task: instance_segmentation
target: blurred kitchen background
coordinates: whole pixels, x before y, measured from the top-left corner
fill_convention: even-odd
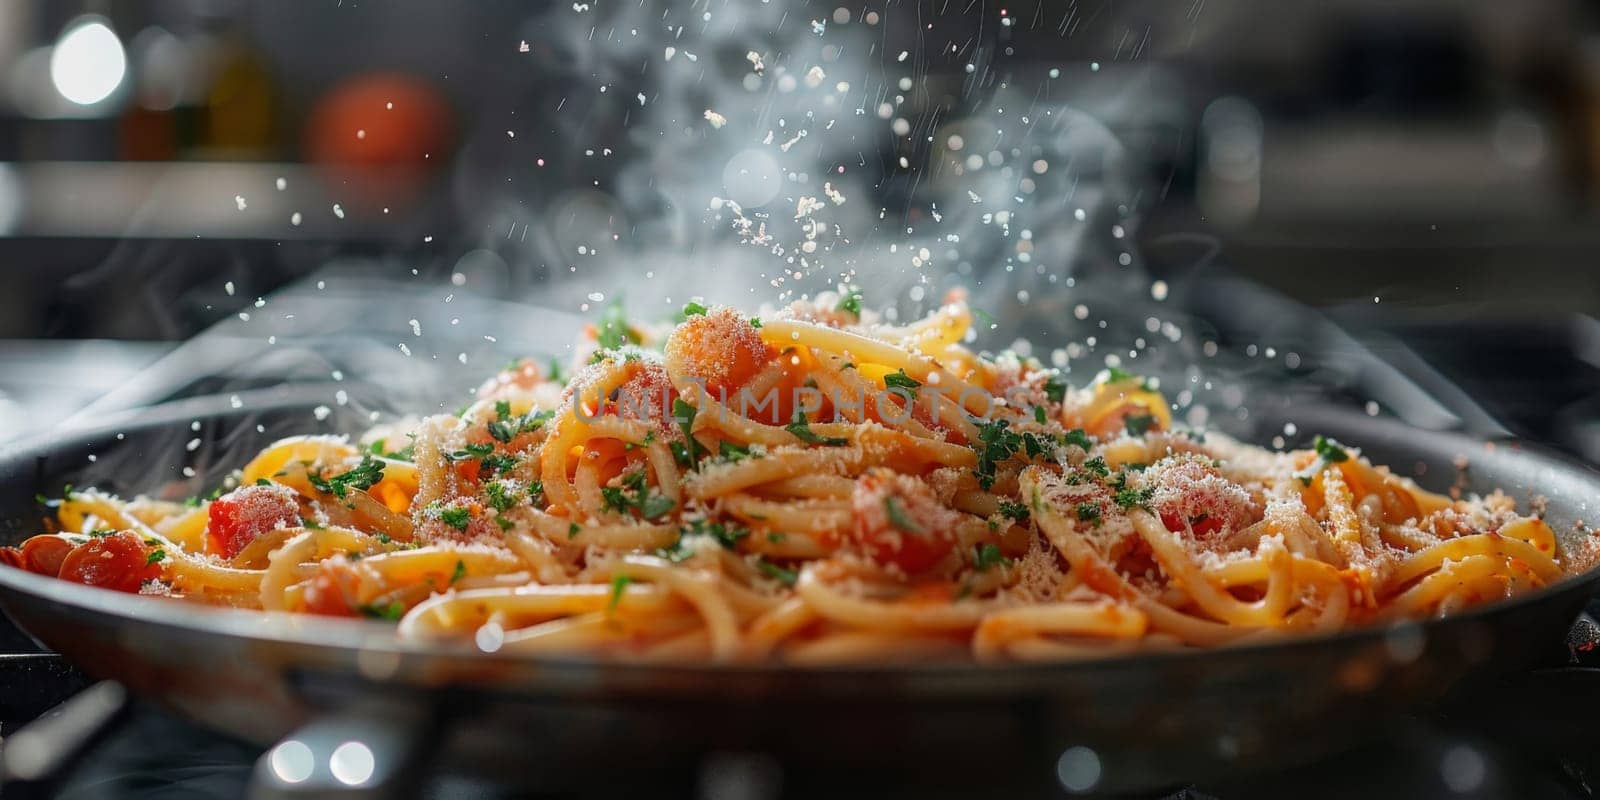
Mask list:
[[[320,0],[313,2],[0,0],[0,440],[47,428],[143,376],[203,330],[247,320],[260,299],[307,291],[329,270],[458,287],[463,302],[550,298],[574,316],[591,311],[571,276],[607,260],[628,270],[724,277],[724,256],[766,264],[746,283],[779,286],[784,272],[811,270],[823,285],[854,269],[859,283],[931,303],[947,282],[901,281],[910,250],[965,285],[1015,270],[1039,281],[1000,306],[1066,296],[1057,312],[1094,324],[1103,310],[1076,314],[1070,288],[1096,270],[1137,269],[1151,296],[1206,331],[1186,339],[1270,360],[1283,375],[1313,375],[1375,412],[1495,434],[1500,427],[1600,460],[1600,6],[1575,0],[1346,0],[1133,2],[953,0],[471,2]],[[740,182],[764,170],[821,198],[825,179],[849,197],[830,236],[808,228],[780,254],[729,216],[772,201],[771,223],[787,222],[795,201]],[[1092,166],[1079,149],[1049,150],[1088,129],[1105,138]],[[1014,198],[1037,213],[1020,237],[998,205]],[[174,380],[136,395],[154,402],[194,381]],[[784,160],[792,145],[820,168],[811,175]],[[1082,119],[1059,136],[1027,138],[1071,115]],[[1023,201],[1059,178],[1054,204]],[[461,304],[440,315],[440,329],[466,316]],[[1067,270],[1068,255],[1105,262]],[[892,252],[896,272],[875,275]]]

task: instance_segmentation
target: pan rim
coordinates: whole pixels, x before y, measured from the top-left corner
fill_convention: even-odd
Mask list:
[[[533,670],[632,673],[643,676],[868,677],[893,676],[918,679],[989,677],[1001,692],[1010,679],[1048,677],[1084,669],[1113,670],[1136,663],[1145,666],[1178,665],[1221,656],[1254,659],[1299,649],[1381,643],[1392,636],[1427,632],[1446,625],[1469,625],[1581,591],[1593,596],[1600,585],[1599,563],[1532,593],[1481,605],[1448,617],[1405,620],[1207,648],[1138,649],[1075,660],[986,664],[970,661],[891,662],[801,665],[772,662],[641,662],[574,655],[515,655],[486,652],[465,644],[404,642],[396,637],[391,624],[202,605],[96,589],[13,569],[0,569],[0,607],[8,606],[13,593],[131,623],[270,645],[302,646],[337,651],[351,658],[364,654],[423,659],[465,659],[484,666],[511,664]],[[111,414],[96,424],[71,427],[0,446],[0,463],[35,460],[111,437],[132,427],[149,428],[315,405],[311,400],[327,395],[321,385],[300,385],[193,398]],[[1510,447],[1529,469],[1551,469],[1578,481],[1587,481],[1600,499],[1600,470],[1533,442],[1512,438],[1485,440],[1446,430],[1425,433],[1466,450],[1492,445]],[[1425,431],[1395,420],[1373,418],[1341,407],[1301,405],[1294,410],[1298,418],[1363,417],[1363,424],[1403,435]]]

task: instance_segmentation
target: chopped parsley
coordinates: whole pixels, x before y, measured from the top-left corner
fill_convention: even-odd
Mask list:
[[[1106,383],[1115,383],[1132,380],[1137,380],[1140,384],[1140,388],[1149,388],[1147,379],[1136,374],[1115,366],[1108,366]]]
[[[391,451],[387,449],[387,439],[380,439],[371,443],[368,450],[371,454],[383,458],[404,461],[410,461],[414,460],[415,443],[414,442],[399,450]]]
[[[683,306],[682,313],[685,318],[692,316],[701,316],[707,314],[707,307],[700,303],[692,301]]]
[[[810,429],[808,421],[803,412],[797,408],[792,421],[784,428],[790,433],[803,442],[808,444],[824,446],[844,446],[849,444],[849,439],[841,437],[826,437],[818,435]]]
[[[719,454],[722,459],[730,463],[735,463],[754,456],[748,447],[735,444],[725,440],[719,443]]]
[[[438,518],[446,524],[460,531],[465,531],[470,523],[471,517],[470,511],[463,507],[441,508],[438,513]]]
[[[998,510],[999,513],[1018,522],[1022,522],[1027,520],[1029,516],[1028,508],[1023,503],[1006,500],[1000,500]]]
[[[1083,462],[1082,467],[1086,470],[1102,478],[1108,477],[1110,473],[1109,468],[1103,457],[1097,456]]]
[[[852,285],[846,285],[841,288],[841,298],[836,307],[835,311],[846,312],[860,317],[862,306],[862,291],[859,287]]]
[[[370,454],[364,454],[359,465],[343,473],[324,479],[320,469],[314,472],[308,472],[307,477],[312,486],[322,492],[332,494],[341,499],[346,498],[350,489],[366,490],[382,479],[384,467],[383,463],[374,459]]]
[[[1295,475],[1304,485],[1309,486],[1316,475],[1332,464],[1343,462],[1349,460],[1349,454],[1337,441],[1319,434],[1314,439],[1313,448],[1318,457],[1315,461],[1306,468]]]
[[[532,480],[528,486],[528,493],[531,502],[536,505],[544,505],[544,489],[542,480]]]
[[[456,563],[453,571],[449,579],[449,584],[453,585],[467,575],[467,570],[463,560],[458,559]]]
[[[1115,490],[1113,497],[1114,501],[1120,508],[1127,510],[1136,507],[1147,507],[1155,491],[1154,487],[1148,487],[1141,489],[1125,486],[1125,476],[1119,475],[1120,486]]]
[[[986,571],[995,566],[1008,566],[1012,561],[1001,552],[998,546],[992,543],[982,543],[976,547],[974,562],[974,570],[981,572]]]
[[[445,458],[450,461],[456,462],[474,459],[482,459],[494,452],[494,445],[487,443],[470,444],[462,449],[445,453]]]
[[[1081,521],[1092,522],[1098,523],[1101,517],[1101,511],[1098,505],[1092,502],[1079,503],[1075,510],[1077,518]]]
[[[781,582],[787,586],[793,586],[797,582],[798,574],[796,570],[785,568],[762,558],[756,563],[762,573]]]
[[[1150,413],[1128,414],[1123,421],[1127,433],[1132,436],[1142,436],[1154,427],[1156,423],[1156,417]]]
[[[569,540],[575,538],[581,530],[581,527],[575,522],[569,522],[568,535]]]
[[[1042,406],[1035,406],[1033,410],[1033,415],[1036,422],[1041,425],[1046,425],[1048,418],[1046,409]]]
[[[1063,445],[1075,445],[1086,451],[1090,450],[1093,446],[1093,441],[1083,429],[1079,428],[1075,428],[1068,431],[1063,435],[1062,439]]]
[[[1050,402],[1060,403],[1064,401],[1067,385],[1065,382],[1059,380],[1057,376],[1053,374],[1046,378],[1044,385],[1044,391],[1047,398]]]
[[[502,481],[490,482],[485,487],[485,492],[488,498],[490,507],[500,512],[506,511],[516,505],[516,500],[510,488]]]
[[[158,547],[147,554],[146,566],[155,564],[165,559],[167,554],[163,548]]]
[[[753,328],[759,328],[763,327],[762,320],[758,317],[750,317],[750,323]]]
[[[672,563],[680,563],[694,555],[695,551],[691,548],[684,546],[681,537],[671,545],[656,549],[655,555]]]
[[[685,438],[685,457],[689,466],[697,464],[700,458],[705,452],[705,448],[695,438],[692,432],[693,426],[697,413],[697,408],[680,397],[674,399],[672,409],[674,418],[679,421],[679,426]]]
[[[895,527],[907,533],[920,534],[924,532],[920,525],[908,517],[900,506],[899,499],[893,495],[885,496],[883,503],[888,520]]]
[[[486,427],[489,434],[498,442],[510,443],[518,434],[537,430],[555,415],[549,410],[533,410],[523,415],[512,415],[510,405],[506,400],[496,401],[496,419],[489,422]]]
[[[708,535],[726,549],[736,550],[740,540],[751,534],[749,530],[737,525],[731,525],[721,522],[711,522],[704,519],[698,519],[690,522],[680,529],[680,537],[688,535]]]
[[[885,374],[883,378],[886,387],[891,388],[900,388],[914,391],[922,386],[922,383],[911,377],[902,368],[893,373]]]
[[[383,605],[369,604],[364,604],[357,606],[357,611],[368,618],[397,621],[403,617],[405,612],[405,607],[401,602],[396,600]]]
[[[978,441],[973,447],[978,456],[978,462],[974,469],[980,488],[986,490],[991,489],[996,478],[997,465],[1014,455],[1023,444],[1022,436],[1009,430],[1009,420],[997,419],[979,425]]]
[[[620,486],[601,487],[602,500],[606,509],[622,513],[636,510],[643,519],[656,519],[676,507],[676,502],[662,495],[650,493],[649,488],[646,484],[646,474],[642,468],[629,473],[622,478]]]
[[[632,584],[632,578],[626,575],[617,575],[612,578],[611,587],[608,604],[606,609],[608,614],[615,612],[628,585]]]

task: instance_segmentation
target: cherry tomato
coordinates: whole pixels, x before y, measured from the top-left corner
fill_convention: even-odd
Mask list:
[[[280,527],[294,526],[300,524],[299,507],[292,490],[279,486],[249,485],[238,489],[210,503],[208,532],[213,548],[226,558],[232,558],[262,534]]]
[[[851,534],[860,551],[880,564],[897,566],[908,575],[927,572],[947,557],[955,546],[953,531],[960,518],[956,513],[938,503],[931,490],[913,477],[874,472],[866,475],[858,482],[853,500],[855,524]]]
[[[24,569],[24,559],[21,549],[14,547],[0,547],[0,564],[20,569]]]
[[[59,577],[64,580],[136,594],[144,581],[159,578],[161,573],[159,563],[150,561],[152,551],[136,533],[124,531],[115,534],[95,537],[71,550],[61,563]]]
[[[1220,530],[1223,526],[1223,522],[1220,518],[1209,515],[1203,515],[1191,520],[1189,526],[1195,535],[1203,537]],[[1180,532],[1185,530],[1184,522],[1180,517],[1171,512],[1161,514],[1161,519],[1164,525],[1169,531]]]
[[[302,594],[303,610],[307,613],[328,616],[356,616],[350,600],[354,595],[356,578],[353,573],[334,562],[324,561],[316,573],[307,583]]]
[[[63,561],[73,547],[71,543],[59,537],[48,535],[38,535],[26,540],[20,548],[23,559],[22,567],[34,573],[55,577],[60,574]]]

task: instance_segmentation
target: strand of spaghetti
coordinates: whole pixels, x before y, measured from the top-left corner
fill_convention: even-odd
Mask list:
[[[912,416],[912,411],[906,408],[899,393],[893,393],[862,378],[859,370],[842,370],[839,365],[845,363],[843,358],[828,353],[821,361],[829,367],[812,375],[818,388],[829,401],[837,413],[842,415],[850,422],[859,424],[871,419],[879,420],[884,425],[924,438],[931,438],[934,433]],[[872,415],[867,414],[867,403],[871,403]]]
[[[667,588],[681,596],[694,606],[703,619],[710,636],[712,659],[719,661],[731,660],[737,655],[739,643],[738,623],[732,607],[718,591],[715,579],[699,572],[677,569],[671,563],[659,558],[644,556],[626,556],[613,566],[614,574],[636,580],[645,580]]]
[[[796,533],[836,533],[852,523],[853,516],[849,503],[843,500],[806,500],[787,502],[777,502],[761,499],[742,492],[723,497],[723,510],[749,522],[763,523],[777,530]]]
[[[937,604],[924,601],[896,602],[880,602],[851,596],[819,579],[814,562],[801,569],[795,592],[806,601],[819,616],[852,628],[882,631],[966,631],[976,627],[984,615],[992,609],[992,603],[976,600],[952,604]]]
[[[1385,611],[1388,616],[1413,616],[1434,608],[1461,586],[1489,576],[1504,575],[1507,569],[1503,560],[1490,555],[1472,555],[1461,560],[1448,563],[1420,580],[1414,585],[1394,597],[1386,604]]]
[[[285,590],[292,584],[299,582],[302,578],[300,567],[303,563],[311,561],[317,553],[318,545],[314,531],[304,530],[290,538],[280,547],[270,554],[267,568],[259,583],[261,607],[267,610],[288,610]]]
[[[733,463],[709,464],[686,479],[685,486],[686,493],[690,498],[702,500],[725,495],[762,484],[809,474],[834,474],[859,470],[864,458],[860,448],[850,447],[801,449],[787,447],[769,451],[765,457]]]
[[[579,584],[563,586],[533,585],[505,588],[459,590],[435,595],[412,608],[400,621],[398,631],[401,638],[415,641],[434,637],[459,635],[473,631],[495,618],[512,627],[604,610],[612,603],[613,591],[610,586],[599,584]],[[630,617],[676,613],[687,610],[686,604],[666,590],[649,585],[632,585],[616,598],[615,610]]]
[[[241,485],[251,485],[262,479],[271,479],[291,463],[298,463],[303,466],[320,465],[329,468],[348,462],[357,456],[357,451],[343,436],[307,435],[284,438],[266,448],[244,466],[241,472]]]
[[[680,474],[669,446],[655,438],[645,449],[646,457],[654,474],[656,485],[662,494],[669,499],[677,506],[681,507],[683,500]]]
[[[1557,580],[1561,575],[1561,568],[1547,554],[1525,540],[1487,533],[1468,535],[1444,541],[1408,556],[1397,565],[1382,588],[1384,592],[1393,591],[1431,571],[1439,568],[1448,560],[1461,560],[1475,556],[1513,557],[1525,563],[1539,580],[1547,583]]]
[[[1136,530],[1169,577],[1183,587],[1199,607],[1212,617],[1231,624],[1255,627],[1270,627],[1281,625],[1295,589],[1288,551],[1275,540],[1264,540],[1258,556],[1266,560],[1269,573],[1266,592],[1261,599],[1253,602],[1241,601],[1214,585],[1198,568],[1176,534],[1170,531],[1152,515],[1142,510],[1135,510],[1129,514]]]
[[[1013,640],[1034,637],[1041,634],[1061,634],[1112,639],[1136,639],[1144,635],[1148,627],[1148,616],[1131,606],[1110,601],[1069,602],[1027,606],[996,611],[984,617],[974,633],[972,640],[973,653],[980,661],[995,662],[1003,659],[1006,645]]]
[[[770,482],[758,487],[764,495],[786,497],[828,499],[849,497],[854,491],[856,482],[842,476],[821,474],[807,474]]]
[[[530,522],[535,533],[553,543],[578,547],[597,546],[608,550],[629,551],[649,551],[669,546],[677,540],[679,534],[676,525],[627,522],[614,524],[600,523],[580,524],[565,518],[529,509],[522,512],[522,517]]]
[[[398,550],[362,558],[359,563],[362,568],[374,571],[390,582],[422,584],[437,577],[436,588],[442,589],[448,586],[449,577],[459,572],[468,576],[512,571],[520,567],[522,562],[507,551],[482,547],[455,547],[427,546],[414,549]]]
[[[818,619],[816,612],[801,598],[792,597],[752,621],[749,625],[743,643],[745,657],[751,660],[761,660],[767,658],[780,643]]]
[[[699,622],[691,615],[654,616],[633,619],[614,611],[597,611],[577,616],[548,621],[529,627],[506,631],[500,648],[502,652],[527,654],[546,653],[594,652],[606,649],[637,646],[639,641],[674,635],[693,628]]]
[[[969,412],[979,416],[986,416],[993,412],[988,394],[981,388],[970,384],[940,367],[931,359],[906,351],[892,344],[857,333],[791,319],[779,319],[766,323],[760,330],[761,337],[769,343],[779,346],[798,344],[838,354],[849,354],[856,359],[883,365],[892,370],[904,370],[908,376],[924,384],[932,382],[940,387],[942,391],[957,397],[959,404]]]
[[[505,541],[508,548],[532,568],[535,577],[541,582],[547,584],[571,583],[570,578],[565,567],[557,556],[555,544],[546,538],[533,535],[522,527],[518,526],[505,531]]]
[[[826,543],[818,536],[779,529],[770,531],[763,535],[758,533],[741,541],[741,551],[785,560],[811,560],[828,557],[837,551],[837,539],[830,540]]]

